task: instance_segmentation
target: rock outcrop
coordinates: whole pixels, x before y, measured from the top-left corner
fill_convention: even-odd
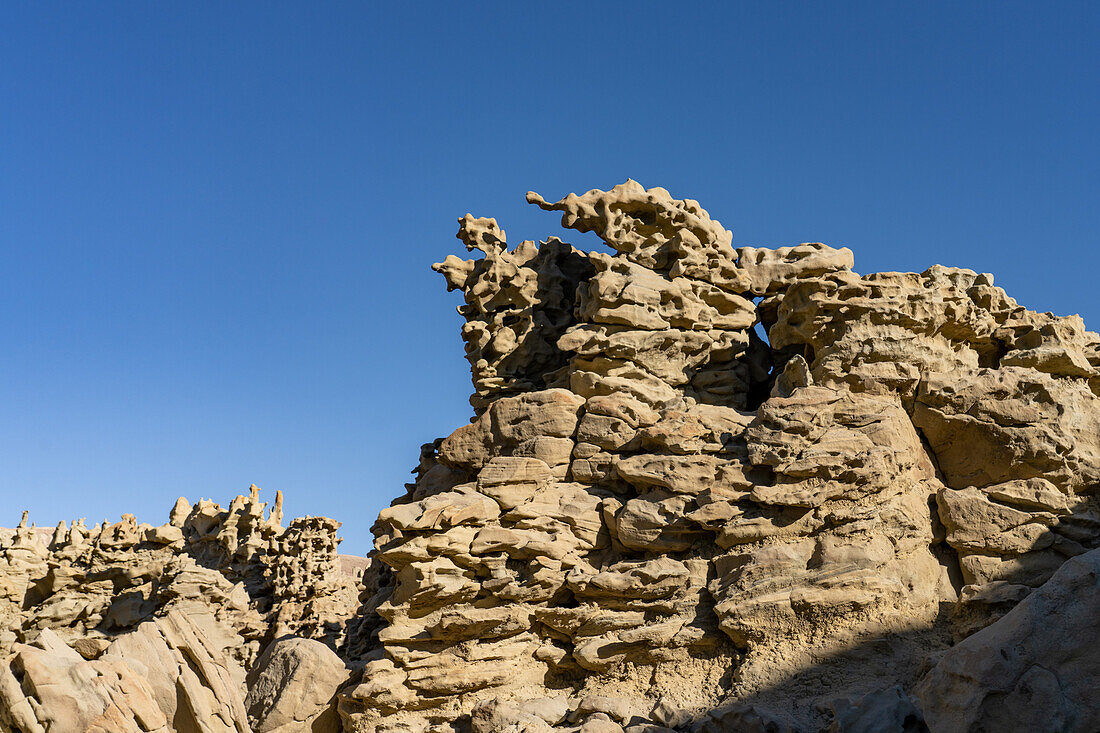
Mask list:
[[[856,274],[852,251],[814,243],[772,249],[732,246],[732,235],[696,202],[632,182],[551,203],[531,192],[527,201],[562,215],[563,227],[599,236],[610,252],[583,252],[556,238],[510,247],[497,221],[464,216],[457,236],[479,259],[448,258],[433,267],[464,297],[462,335],[474,385],[472,422],[425,446],[406,492],[378,516],[370,561],[349,564],[337,554],[336,521],[307,517],[282,526],[280,499],[269,513],[255,491],[223,510],[212,502],[178,503],[167,525],[112,524],[60,526],[48,543],[24,522],[0,549],[0,700],[0,730],[451,731],[837,731],[1002,730],[1021,720],[1035,730],[1093,730],[1100,710],[1087,693],[1095,675],[1089,643],[1100,540],[1100,339],[1076,317],[1062,318],[1022,308],[985,274],[935,265],[922,273]]]
[[[260,670],[291,641],[318,646],[332,656],[345,640],[347,621],[358,606],[358,580],[341,572],[337,550],[339,523],[322,517],[297,518],[283,528],[281,493],[269,511],[254,485],[247,496],[237,496],[226,510],[206,499],[192,505],[180,498],[164,526],[140,525],[132,515],[90,528],[81,520],[43,534],[24,520],[0,550],[0,648],[9,658],[0,667],[0,730],[13,733],[63,733],[69,731],[188,731],[246,733],[253,730],[246,706],[246,668]],[[268,700],[272,679],[293,689],[294,674],[280,675],[259,673],[252,715],[261,722],[310,710],[309,700]],[[339,657],[340,674],[318,675],[314,698],[329,684],[325,704],[308,721],[319,717],[347,677]]]
[[[1100,659],[1093,645],[1100,636],[1100,550],[1094,550],[1066,561],[1042,587],[1027,596],[1001,620],[969,637],[948,651],[917,688],[929,725],[934,730],[1049,730],[1086,732],[1100,730],[1100,707],[1094,697],[1100,678]]]

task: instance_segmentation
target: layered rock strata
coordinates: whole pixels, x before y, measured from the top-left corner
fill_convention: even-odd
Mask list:
[[[353,726],[445,726],[469,713],[480,730],[529,719],[538,699],[626,699],[607,725],[736,726],[757,715],[808,730],[885,708],[907,720],[911,689],[927,660],[1002,615],[1071,558],[1097,544],[1090,493],[1100,469],[1097,390],[1100,339],[1073,319],[1037,313],[1019,306],[986,274],[936,266],[923,273],[857,275],[851,251],[813,243],[775,249],[731,247],[732,235],[695,202],[629,183],[551,203],[531,192],[527,201],[562,214],[563,227],[596,234],[614,254],[580,252],[555,238],[510,249],[496,220],[463,218],[458,237],[483,259],[448,258],[434,268],[465,296],[463,332],[475,385],[475,420],[425,449],[416,482],[375,524],[383,590],[373,605],[380,657],[369,662],[362,683],[341,698],[346,723]],[[585,717],[575,710],[543,725],[575,725]]]
[[[282,526],[280,500],[268,513],[255,491],[223,510],[211,502],[180,503],[161,528],[135,522],[58,528],[49,543],[24,523],[0,549],[0,648],[10,656],[0,671],[0,731],[124,730],[596,732],[993,730],[1019,719],[1043,730],[1092,730],[1100,709],[1087,695],[1096,673],[1072,636],[1043,623],[1053,615],[1090,638],[1100,540],[1100,339],[1076,317],[1062,318],[1022,308],[984,273],[935,266],[922,273],[856,274],[851,251],[814,243],[772,249],[732,246],[732,235],[697,203],[630,182],[553,202],[530,192],[528,202],[561,214],[563,227],[598,236],[611,252],[583,252],[554,237],[510,247],[495,219],[460,218],[458,237],[478,259],[447,258],[433,267],[464,297],[462,335],[474,385],[472,422],[423,447],[413,483],[377,519],[369,562],[340,558],[333,520],[306,517]]]

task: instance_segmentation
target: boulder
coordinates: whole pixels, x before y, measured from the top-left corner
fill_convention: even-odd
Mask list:
[[[337,692],[349,680],[349,673],[341,659],[325,645],[314,640],[295,637],[283,637],[270,643],[248,674],[248,691],[244,701],[253,733],[295,733],[302,730],[317,733],[339,733],[341,728],[335,704]]]
[[[1067,560],[1052,577],[999,620],[967,638],[946,652],[916,688],[927,724],[932,731],[1017,730],[1039,730],[1081,732],[1100,730],[1100,709],[1094,694],[1100,682],[1100,658],[1092,645],[1100,636],[1100,549]]]

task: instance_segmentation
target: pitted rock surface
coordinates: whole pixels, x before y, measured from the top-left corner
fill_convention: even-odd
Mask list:
[[[527,201],[560,214],[564,228],[596,234],[612,252],[584,252],[555,237],[510,247],[496,219],[462,217],[458,237],[477,260],[450,255],[434,267],[464,298],[462,335],[474,386],[472,422],[422,447],[414,480],[374,524],[375,550],[360,563],[337,555],[337,521],[312,516],[282,525],[281,497],[268,512],[255,491],[223,510],[212,502],[178,503],[167,525],[113,524],[60,526],[49,540],[24,522],[4,540],[0,560],[0,731],[120,730],[435,731],[890,731],[1002,729],[1010,718],[1043,730],[1091,730],[1100,713],[1091,696],[1092,593],[1100,538],[1100,338],[1079,319],[1029,311],[994,284],[992,275],[936,265],[921,273],[856,274],[853,252],[817,243],[734,249],[732,234],[694,201],[632,182],[551,202],[532,192]]]

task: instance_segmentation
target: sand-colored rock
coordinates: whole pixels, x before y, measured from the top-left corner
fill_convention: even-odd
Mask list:
[[[334,731],[665,733],[752,731],[1093,730],[1098,726],[1088,645],[1100,528],[1100,339],[1079,318],[1032,312],[1008,296],[987,274],[935,265],[921,273],[857,274],[852,251],[817,243],[733,249],[731,234],[695,201],[629,182],[552,202],[530,192],[527,201],[561,214],[563,227],[598,235],[610,252],[582,252],[554,237],[509,248],[497,220],[463,216],[457,236],[478,259],[449,256],[434,267],[461,296],[462,333],[474,388],[472,422],[422,447],[411,484],[376,518],[371,558],[352,561],[337,554],[337,521],[312,516],[283,523],[280,498],[268,513],[255,490],[224,509],[209,501],[177,502],[166,525],[76,522],[41,531],[25,522],[0,538],[1,719],[8,727],[71,715],[72,699],[127,730]],[[44,658],[42,674],[102,675],[64,695],[28,695],[12,670]]]
[[[252,731],[256,733],[296,733],[301,730],[316,733],[339,733],[341,727],[336,708],[336,692],[348,681],[349,675],[342,660],[331,649],[319,642],[298,637],[283,637],[272,642],[259,658],[249,673],[247,695],[244,701]]]
[[[43,631],[32,645],[17,644],[7,665],[0,666],[0,728],[31,733],[55,733],[69,732],[166,733],[173,729],[157,702],[154,691],[145,679],[141,669],[115,659],[86,661],[49,629]]]

